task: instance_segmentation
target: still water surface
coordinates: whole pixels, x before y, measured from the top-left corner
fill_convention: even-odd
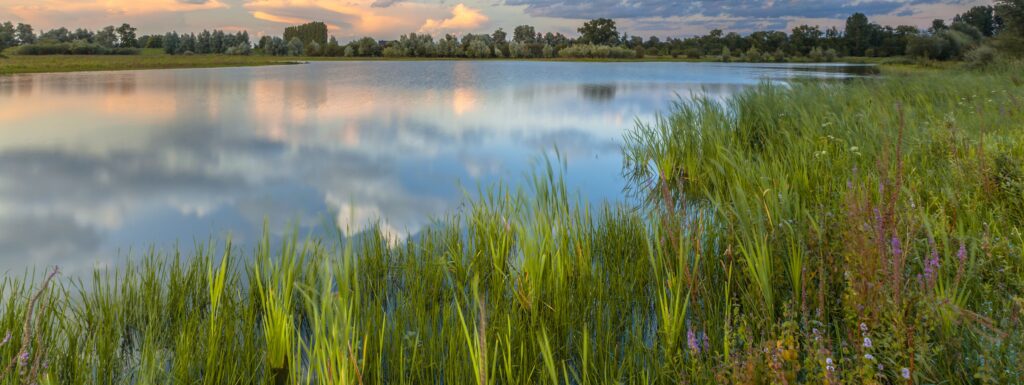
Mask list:
[[[359,230],[381,218],[383,228],[396,238],[414,235],[433,219],[455,208],[469,191],[501,181],[516,185],[543,154],[557,147],[569,165],[566,178],[571,188],[592,201],[617,200],[622,190],[620,143],[622,135],[637,119],[648,121],[678,98],[698,91],[724,98],[764,79],[784,80],[796,77],[846,78],[851,67],[684,63],[440,62],[335,62],[269,67],[0,76],[0,271],[19,272],[26,267],[58,264],[73,272],[122,260],[130,249],[163,248],[232,235],[237,243],[250,246],[268,220],[270,232],[280,234],[298,222],[303,233],[340,226]]]

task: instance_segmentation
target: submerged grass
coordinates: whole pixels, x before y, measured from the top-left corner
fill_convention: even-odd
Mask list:
[[[97,272],[90,281],[43,280],[44,275],[6,276],[0,286],[0,332],[14,336],[0,345],[0,363],[12,363],[0,382],[23,384],[379,384],[834,383],[1017,383],[1023,371],[1024,187],[1024,83],[1020,64],[981,72],[948,72],[831,83],[764,84],[722,103],[698,96],[678,103],[672,112],[627,134],[625,174],[640,205],[587,205],[570,193],[552,167],[532,178],[526,191],[490,190],[413,240],[396,243],[376,232],[351,242],[288,238],[277,248],[264,241],[249,254],[227,244],[197,246],[191,256],[154,251],[117,269]]]

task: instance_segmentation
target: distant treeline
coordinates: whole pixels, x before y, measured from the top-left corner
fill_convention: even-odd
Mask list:
[[[17,53],[25,55],[45,55],[68,54],[97,55],[113,54],[122,55],[138,54],[141,46],[136,34],[137,29],[126,23],[119,27],[109,26],[94,32],[89,30],[80,28],[73,31],[63,27],[50,30],[36,35],[31,25],[20,23],[16,26],[10,22],[5,22],[0,27],[0,52],[9,47],[20,46]]]
[[[571,38],[559,33],[539,33],[533,26],[519,25],[510,34],[500,28],[490,34],[445,35],[436,39],[428,34],[411,33],[389,41],[365,37],[343,44],[328,34],[326,23],[317,22],[286,28],[283,37],[263,36],[253,45],[247,32],[228,33],[216,30],[185,34],[172,33],[135,38],[135,29],[126,23],[119,28],[107,27],[99,31],[56,29],[35,36],[30,25],[6,23],[0,26],[0,49],[23,44],[22,54],[71,53],[133,53],[132,48],[161,48],[168,54],[255,54],[283,56],[377,57],[555,58],[642,58],[647,56],[701,58],[728,61],[830,61],[843,56],[872,57],[913,57],[934,60],[955,60],[994,55],[996,49],[1016,53],[1024,52],[1024,0],[998,0],[994,6],[976,6],[950,20],[937,19],[925,30],[906,25],[893,27],[873,23],[863,13],[855,13],[848,18],[843,29],[804,25],[793,28],[789,33],[781,31],[759,31],[744,35],[715,29],[704,35],[685,38],[640,37],[618,32],[615,20],[597,19],[586,22],[578,29],[579,37]]]

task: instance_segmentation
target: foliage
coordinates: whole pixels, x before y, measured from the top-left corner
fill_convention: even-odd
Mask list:
[[[723,103],[699,96],[680,102],[672,113],[651,124],[641,124],[626,138],[626,169],[633,195],[651,211],[670,217],[669,223],[683,223],[677,234],[695,231],[705,234],[705,266],[693,275],[702,282],[692,295],[701,305],[692,309],[688,321],[699,330],[716,330],[709,338],[716,359],[695,363],[716,377],[688,382],[749,383],[759,378],[781,383],[1015,383],[1021,370],[1024,275],[1021,231],[1024,223],[1021,185],[1024,133],[1018,129],[1023,122],[1024,85],[1021,63],[1003,64],[985,72],[952,72],[835,84],[800,82],[788,89],[766,84]],[[708,218],[707,227],[693,231],[686,218]]]
[[[624,48],[589,44],[577,44],[559,50],[559,56],[565,58],[615,58],[619,59],[636,57],[636,52],[632,50]]]
[[[22,55],[138,55],[141,51],[136,48],[113,48],[81,40],[77,40],[70,43],[46,43],[23,45],[18,48],[17,54]]]
[[[620,40],[619,34],[614,20],[603,18],[587,21],[578,30],[581,36],[579,41],[586,44],[601,45],[615,45],[619,44]]]
[[[311,22],[303,25],[288,27],[286,28],[283,37],[285,41],[290,41],[295,38],[299,39],[302,43],[307,45],[313,42],[315,42],[322,46],[328,44],[328,29],[326,24],[322,22]]]

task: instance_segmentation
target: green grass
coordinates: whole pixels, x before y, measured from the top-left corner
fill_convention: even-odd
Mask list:
[[[6,58],[0,58],[0,75],[27,73],[133,70],[187,68],[237,67],[290,64],[302,60],[301,58],[293,58],[258,56],[198,55],[189,56],[179,55],[167,55],[155,50],[147,50],[142,55],[66,55],[32,56],[15,55],[8,53]]]
[[[453,61],[476,60],[492,61],[503,60],[571,62],[718,62],[717,57],[707,56],[699,59],[665,56],[650,56],[640,59],[598,59],[576,58],[526,59],[491,58],[487,59],[452,58],[423,58],[407,57],[395,58],[373,57],[279,57],[258,55],[242,56],[216,55],[168,55],[159,49],[144,49],[141,55],[63,55],[31,56],[15,54],[15,48],[10,48],[0,55],[0,75],[6,75],[24,73],[45,73],[160,69],[238,67],[293,64],[311,61],[359,61],[368,60],[391,61],[429,61],[440,60]],[[906,65],[887,64],[883,61],[861,58],[846,58],[854,63],[877,64],[907,71],[928,67],[914,64]],[[947,68],[953,65],[937,63],[938,68]]]
[[[924,72],[883,78],[757,86],[721,104],[701,97],[684,100],[655,122],[642,122],[626,136],[624,172],[630,181],[630,204],[587,205],[566,189],[555,164],[535,174],[521,192],[498,187],[486,191],[414,240],[393,244],[377,233],[350,242],[290,237],[274,249],[266,242],[251,250],[200,244],[191,254],[153,251],[115,270],[99,271],[88,281],[59,280],[40,292],[42,274],[7,275],[0,285],[0,334],[9,330],[14,337],[0,348],[1,383],[122,384],[422,384],[796,383],[893,384],[916,383],[1018,383],[1022,368],[1024,285],[1024,82],[1021,63],[983,71]]]

